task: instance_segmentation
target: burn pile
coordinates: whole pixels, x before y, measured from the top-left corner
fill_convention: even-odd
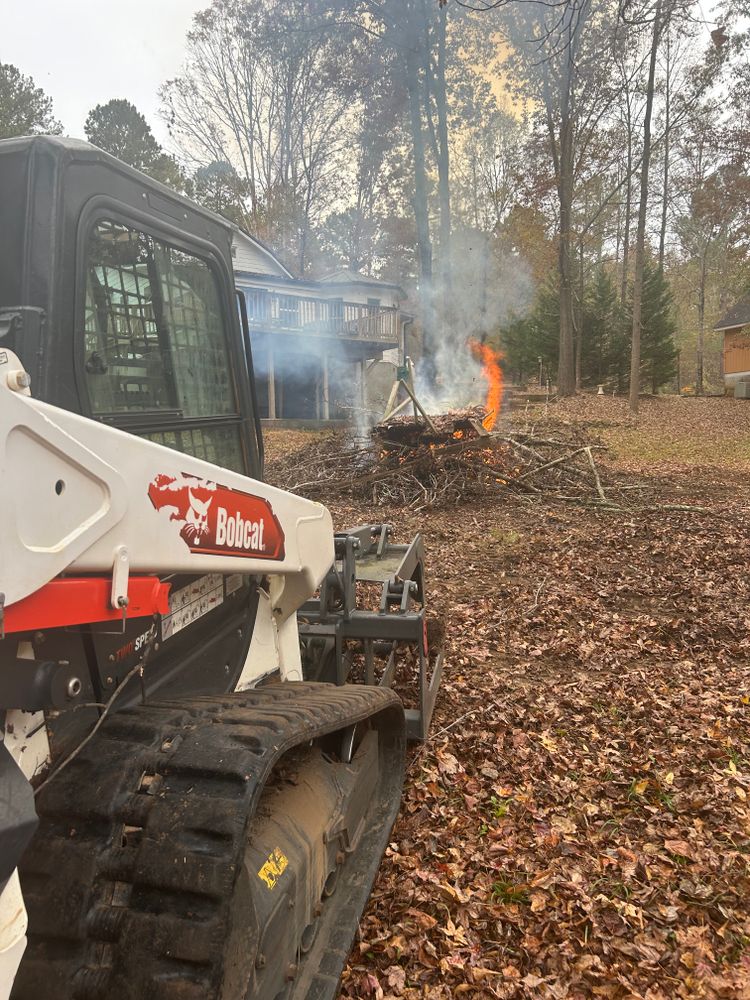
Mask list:
[[[375,426],[367,437],[356,439],[339,434],[326,437],[304,451],[304,461],[298,453],[296,461],[275,469],[276,484],[322,501],[348,497],[417,510],[469,501],[480,502],[509,492],[538,500],[576,503],[608,509],[623,509],[623,495],[607,474],[597,466],[595,455],[603,447],[585,436],[581,430],[560,424],[513,428],[502,422],[492,432],[486,429],[491,412],[483,405],[425,417],[396,416]]]
[[[457,440],[476,438],[480,436],[490,436],[485,426],[488,416],[487,411],[481,406],[476,406],[435,415],[419,420],[411,416],[395,416],[376,425],[372,431],[373,438],[380,441],[384,448],[417,448],[424,445],[433,446],[449,444]]]

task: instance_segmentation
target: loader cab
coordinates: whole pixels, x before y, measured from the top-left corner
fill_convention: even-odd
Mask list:
[[[231,262],[231,228],[224,221],[93,146],[71,139],[36,137],[0,141],[0,344],[17,352],[32,377],[32,391],[38,398],[257,479],[262,476],[262,447],[249,348],[237,308]]]

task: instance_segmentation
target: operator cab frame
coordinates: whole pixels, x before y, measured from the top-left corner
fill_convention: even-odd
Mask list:
[[[88,143],[54,137],[30,137],[0,142],[0,261],[0,345],[15,350],[31,375],[35,397],[256,478],[262,478],[262,444],[247,333],[241,328],[234,287],[231,252],[232,230],[227,222]]]

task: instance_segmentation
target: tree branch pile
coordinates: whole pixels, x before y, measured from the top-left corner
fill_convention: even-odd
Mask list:
[[[276,469],[277,483],[285,488],[327,502],[339,498],[365,499],[373,503],[423,510],[510,493],[548,502],[570,503],[617,512],[654,509],[649,484],[625,484],[596,458],[608,449],[581,429],[564,425],[502,429],[490,433],[482,426],[487,414],[481,406],[430,416],[430,423],[401,416],[376,425],[367,436],[357,437],[335,434],[322,439],[287,464]]]

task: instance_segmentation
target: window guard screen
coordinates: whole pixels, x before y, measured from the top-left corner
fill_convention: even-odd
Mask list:
[[[204,261],[147,234],[111,220],[100,220],[92,226],[87,249],[85,324],[85,366],[92,407],[95,414],[174,412],[189,419],[237,414],[219,295],[214,274]]]
[[[94,415],[130,419],[141,415],[153,429],[145,437],[236,471],[245,471],[238,424],[161,432],[155,429],[165,421],[239,416],[215,274],[203,260],[124,224],[105,219],[93,224],[87,244],[84,332],[86,381]]]

